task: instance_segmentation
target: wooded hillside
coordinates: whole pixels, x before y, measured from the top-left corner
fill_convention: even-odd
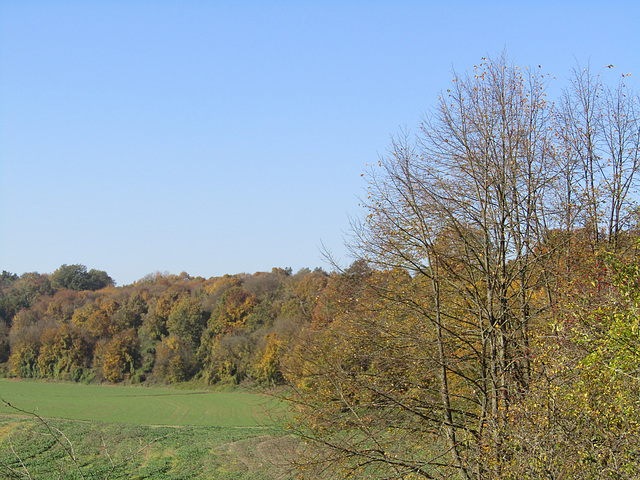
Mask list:
[[[212,278],[194,278],[185,273],[178,275],[150,275],[132,285],[117,288],[105,272],[87,271],[83,265],[64,265],[52,274],[27,273],[20,276],[3,271],[0,287],[0,360],[4,365],[4,374],[24,378],[48,378],[79,381],[140,382],[145,381],[171,383],[202,377],[207,383],[226,382],[241,383],[244,379],[277,384],[283,380],[279,365],[280,352],[294,334],[302,330],[318,315],[322,315],[324,289],[335,280],[322,270],[302,270],[294,274],[288,269],[275,268],[271,271]],[[102,279],[93,284],[85,277]]]

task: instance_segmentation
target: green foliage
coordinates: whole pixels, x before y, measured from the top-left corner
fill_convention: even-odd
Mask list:
[[[5,273],[2,281],[0,284],[0,320],[10,325],[14,316],[23,308],[29,308],[35,305],[42,296],[51,295],[53,291],[49,278],[47,276],[36,273],[26,273],[19,277],[14,274]]]
[[[56,289],[69,289],[77,291],[90,290],[97,290],[114,285],[113,279],[108,276],[106,272],[92,269],[88,272],[86,266],[78,264],[70,265],[62,264],[51,276],[51,280],[52,286]]]
[[[184,298],[173,306],[168,316],[166,325],[170,335],[174,335],[190,342],[194,349],[198,349],[202,334],[207,324],[208,316],[199,301],[192,297],[182,297]]]
[[[10,330],[7,324],[1,321],[0,322],[0,365],[3,363],[8,361],[10,354],[10,349],[9,334]]]
[[[59,444],[54,443],[47,429],[34,420],[26,420],[14,417],[0,418],[0,471],[4,479],[19,478],[28,471],[34,479],[61,478],[72,480],[88,479],[135,480],[149,479],[160,480],[206,480],[210,479],[243,480],[266,480],[289,479],[283,467],[272,462],[278,451],[293,448],[291,439],[276,436],[269,428],[247,428],[191,427],[179,429],[166,427],[96,424],[63,420],[48,420],[55,432],[62,431],[72,444],[74,456],[79,460],[81,474]],[[11,475],[8,466],[16,471],[15,476]],[[11,446],[20,457],[16,457]]]
[[[131,328],[138,329],[142,324],[143,318],[149,309],[147,302],[149,298],[147,292],[135,292],[113,315],[113,322],[117,324],[120,329],[125,330]]]
[[[640,362],[637,309],[640,296],[640,276],[636,251],[590,256],[585,260],[592,264],[592,273],[586,278],[576,278],[566,289],[573,292],[566,310],[557,307],[563,314],[551,330],[541,330],[532,346],[535,353],[533,368],[537,374],[526,397],[511,410],[507,433],[508,442],[501,460],[505,478],[527,478],[634,479],[640,475],[640,464],[636,453],[640,438],[640,376],[637,368]]]

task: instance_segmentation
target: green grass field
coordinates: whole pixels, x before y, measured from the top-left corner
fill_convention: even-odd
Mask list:
[[[24,410],[36,413],[43,417],[102,422],[144,425],[247,427],[272,424],[269,413],[278,407],[278,403],[268,396],[236,391],[226,391],[220,392],[180,390],[161,388],[112,386],[0,380],[0,397]]]
[[[3,404],[0,408],[0,478],[24,478],[43,479],[57,478],[66,479],[234,479],[268,480],[287,477],[282,466],[285,456],[295,449],[295,440],[277,433],[271,414],[282,410],[276,401],[263,395],[238,391],[211,392],[178,390],[163,388],[109,386],[0,380],[0,398],[23,410],[36,413],[45,420],[46,424],[32,416],[21,413]]]

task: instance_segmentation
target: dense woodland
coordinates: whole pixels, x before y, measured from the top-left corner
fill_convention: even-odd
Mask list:
[[[283,385],[281,397],[294,407],[289,431],[307,441],[293,462],[303,478],[615,479],[640,477],[640,230],[636,188],[640,166],[640,112],[636,95],[625,85],[625,75],[615,87],[605,86],[597,72],[577,67],[561,97],[550,102],[545,95],[547,78],[538,71],[518,68],[505,58],[485,61],[469,73],[457,75],[416,132],[400,134],[369,173],[364,217],[354,223],[350,245],[357,260],[345,270],[292,272],[276,268],[272,272],[204,279],[181,275],[152,275],[127,287],[114,287],[106,273],[66,264],[51,275],[3,273],[0,304],[2,349],[0,355],[7,376],[122,382],[177,382],[197,378],[209,383],[249,381]]]
[[[1,278],[0,293],[1,342],[0,357],[6,375],[24,378],[46,378],[78,381],[139,382],[173,383],[198,378],[209,384],[220,382],[240,383],[246,380],[273,384],[283,382],[278,360],[283,345],[289,343],[293,333],[301,331],[328,308],[328,285],[335,283],[336,279],[320,269],[313,271],[305,269],[293,274],[290,269],[275,268],[271,271],[206,279],[187,275],[152,274],[129,286],[115,287],[106,272],[86,269],[84,265],[64,265],[51,274],[26,273],[20,276],[4,271]]]

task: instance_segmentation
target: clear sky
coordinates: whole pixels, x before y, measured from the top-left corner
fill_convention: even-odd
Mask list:
[[[342,240],[351,216],[359,215],[358,199],[366,185],[359,175],[385,151],[390,137],[404,127],[414,128],[452,78],[451,70],[464,71],[505,49],[518,65],[540,65],[562,84],[577,62],[597,69],[614,64],[607,73],[615,84],[620,73],[632,73],[632,82],[640,78],[640,2],[634,1],[311,1],[44,1],[0,1],[0,268],[20,274],[31,271],[50,273],[65,262],[105,270],[122,286],[155,271],[205,276],[270,270],[274,267],[326,267],[319,252],[322,242],[345,264],[351,263]]]

